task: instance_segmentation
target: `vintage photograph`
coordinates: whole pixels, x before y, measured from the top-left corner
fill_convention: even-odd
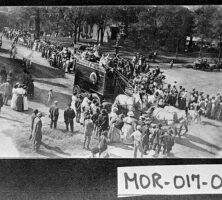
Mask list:
[[[190,6],[176,5],[163,5],[127,6],[36,6],[0,7],[0,144],[0,158],[149,158],[222,158],[222,62],[221,58],[222,36],[222,7],[211,5]]]

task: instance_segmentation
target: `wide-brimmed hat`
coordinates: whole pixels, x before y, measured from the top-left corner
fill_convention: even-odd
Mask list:
[[[133,117],[134,115],[135,114],[131,111],[130,110],[127,114],[128,116]]]
[[[44,115],[40,112],[38,112],[37,115],[37,117],[42,117]]]
[[[112,107],[112,112],[117,112],[118,110],[117,106],[116,108],[115,106],[113,109]]]

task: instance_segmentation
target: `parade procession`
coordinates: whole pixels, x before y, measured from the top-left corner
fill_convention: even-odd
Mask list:
[[[105,17],[100,8],[73,7],[37,8],[33,7],[23,8],[18,7],[15,13],[12,7],[8,13],[11,17],[19,13],[20,19],[19,23],[9,18],[10,23],[1,28],[0,49],[0,129],[1,137],[10,137],[10,144],[13,150],[9,153],[14,157],[58,158],[62,157],[99,158],[191,158],[195,157],[208,158],[220,157],[222,135],[222,78],[220,62],[221,48],[221,39],[207,37],[196,40],[197,36],[205,33],[197,32],[193,39],[187,40],[189,34],[188,29],[194,26],[198,29],[202,22],[197,23],[193,17],[198,19],[199,9],[203,12],[217,12],[219,18],[220,12],[216,7],[211,7],[206,11],[204,6],[197,9],[177,6],[175,10],[167,8],[151,6],[134,11],[131,7],[120,7],[116,10],[105,8],[106,19],[98,18],[104,21],[94,22],[90,21],[92,13]],[[186,29],[178,26],[167,29],[164,24],[171,23],[153,15],[160,25],[156,27],[146,26],[148,16],[152,14],[152,9],[165,15],[169,14],[172,19],[183,11],[187,24]],[[127,24],[123,24],[122,19],[116,16],[119,8],[136,16],[136,21],[129,18]],[[70,26],[71,20],[80,14],[84,15],[81,23],[77,23],[73,30]],[[58,9],[58,25],[53,18],[47,17],[52,15],[52,9]],[[30,12],[37,13],[35,22],[24,17]],[[175,42],[170,36],[174,34],[179,39]],[[153,34],[151,28],[156,28],[157,33]],[[177,36],[177,31],[185,31]],[[102,28],[98,26],[99,22],[103,24]]]

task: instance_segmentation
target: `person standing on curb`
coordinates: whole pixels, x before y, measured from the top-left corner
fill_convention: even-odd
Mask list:
[[[50,128],[54,127],[55,129],[57,128],[57,124],[59,113],[59,108],[57,107],[58,103],[58,101],[55,101],[53,106],[51,106],[49,111],[51,120],[50,127]]]
[[[73,121],[75,117],[75,113],[74,109],[71,108],[71,103],[69,103],[68,106],[64,112],[64,121],[66,125],[66,131],[69,131],[69,125],[72,133],[74,132],[74,121]]]
[[[84,140],[83,149],[85,149],[86,142],[87,142],[87,146],[86,148],[89,149],[90,141],[91,141],[91,137],[93,132],[94,126],[92,119],[91,120],[90,116],[87,116],[84,124]]]
[[[136,131],[131,134],[131,138],[132,136],[134,140],[134,158],[137,158],[137,154],[138,148],[141,153],[141,158],[143,157],[143,153],[142,142],[142,135],[141,130],[142,128],[139,124],[136,128]]]
[[[33,112],[33,114],[31,116],[31,135],[30,135],[29,139],[30,141],[32,137],[32,133],[34,126],[34,121],[37,116],[38,110],[39,109],[35,109]]]
[[[34,121],[34,125],[32,133],[33,148],[34,152],[37,152],[39,149],[41,144],[42,138],[42,119],[41,121],[42,116],[43,116],[41,112],[40,111],[37,115],[37,116]]]

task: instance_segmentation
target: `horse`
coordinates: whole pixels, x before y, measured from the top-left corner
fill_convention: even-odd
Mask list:
[[[142,95],[142,99],[140,95],[141,94],[135,93],[131,96],[125,95],[126,94],[121,94],[116,97],[112,107],[113,109],[114,107],[118,108],[118,114],[122,113],[126,115],[129,111],[133,111],[135,116],[135,118],[140,118],[138,117],[142,115],[141,114],[145,113],[145,112],[149,107],[150,103],[149,105],[148,99],[146,95]]]

